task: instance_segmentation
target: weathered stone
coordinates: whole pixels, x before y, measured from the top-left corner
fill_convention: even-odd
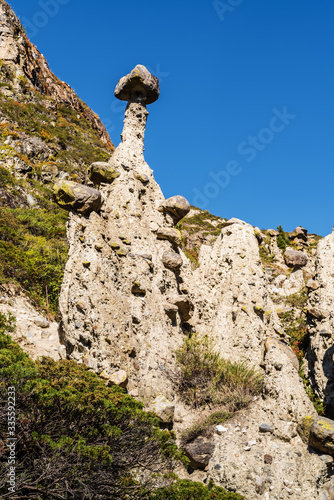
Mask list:
[[[158,210],[164,212],[168,212],[172,217],[175,223],[176,223],[188,214],[190,210],[190,205],[188,201],[184,197],[179,195],[174,196],[167,199],[159,206]]]
[[[101,207],[102,202],[101,193],[96,189],[70,181],[62,180],[54,185],[53,189],[55,200],[60,207],[69,210],[71,209],[81,214],[86,215],[93,211],[98,211]]]
[[[319,284],[316,280],[312,279],[309,279],[306,284],[306,287],[311,290],[316,290],[318,289],[320,285]]]
[[[239,224],[244,225],[248,224],[246,222],[234,217],[233,217],[228,220],[223,222],[222,223],[221,225],[222,229],[226,227],[231,226],[233,224]]]
[[[127,386],[128,382],[128,376],[125,370],[118,370],[111,375],[108,380],[108,385],[117,385],[124,388]]]
[[[307,314],[310,316],[319,320],[321,320],[326,317],[326,313],[322,309],[315,307],[306,307],[305,310],[306,314]]]
[[[180,245],[181,241],[181,233],[177,229],[164,227],[163,228],[159,228],[157,232],[157,238],[160,239],[165,239],[169,241],[173,244],[176,245]]]
[[[298,360],[296,356],[290,347],[277,339],[270,337],[266,339],[265,344],[265,352],[267,353],[270,349],[275,348],[276,348],[282,351],[289,359],[296,370],[299,371],[299,364]]]
[[[186,454],[190,460],[190,466],[194,469],[203,469],[207,466],[214,451],[215,445],[213,439],[208,438],[200,436],[190,443],[189,443],[184,447]]]
[[[311,416],[306,416],[302,418],[297,427],[297,431],[304,443],[307,444],[309,443],[310,430],[317,417],[313,415]]]
[[[181,317],[184,321],[188,321],[191,317],[193,313],[194,309],[194,305],[193,304],[188,297],[180,295],[172,298],[170,300],[178,309]]]
[[[302,240],[306,242],[307,240],[307,230],[305,229],[300,226],[296,228],[295,228],[293,232],[289,234],[289,238],[292,239],[297,239],[295,238]]]
[[[152,402],[150,406],[150,411],[152,411],[159,417],[160,421],[164,423],[168,423],[172,422],[174,414],[175,405],[171,402],[163,395],[158,395]]]
[[[259,431],[262,433],[273,433],[274,431],[274,427],[266,423],[264,423],[259,426]]]
[[[38,318],[34,318],[33,321],[35,325],[41,328],[48,328],[50,324],[48,320],[46,318],[42,317],[36,317]]]
[[[159,96],[159,80],[149,72],[145,66],[141,65],[137,65],[129,74],[121,78],[118,83],[115,90],[115,95],[118,99],[128,101],[143,102],[145,105],[150,104],[157,100]]]
[[[183,265],[183,261],[181,255],[171,251],[167,251],[163,253],[162,260],[164,266],[174,271],[178,271],[181,267]]]
[[[287,248],[284,255],[285,262],[288,266],[293,267],[297,266],[301,267],[306,265],[308,261],[307,255],[305,253]]]
[[[314,421],[310,429],[309,440],[309,445],[318,451],[328,454],[333,455],[334,453],[334,421],[324,417],[320,417]]]
[[[56,165],[48,164],[47,165],[43,165],[41,168],[41,178],[44,183],[50,182],[54,182],[55,177],[58,175],[58,168]]]
[[[89,176],[93,183],[97,184],[104,183],[112,183],[120,175],[109,163],[103,162],[95,162],[88,167],[88,172]]]
[[[168,302],[164,302],[163,305],[164,310],[168,317],[173,321],[176,319],[176,315],[178,312],[178,307],[175,305]]]
[[[271,229],[269,229],[268,228],[267,233],[270,237],[274,237],[278,236],[279,232],[277,230]]]

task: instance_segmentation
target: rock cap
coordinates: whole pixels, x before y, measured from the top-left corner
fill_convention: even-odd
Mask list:
[[[149,72],[145,66],[141,65],[137,65],[129,74],[121,78],[116,86],[114,94],[116,98],[126,101],[132,100],[146,104],[150,104],[156,101],[159,96],[159,80]]]

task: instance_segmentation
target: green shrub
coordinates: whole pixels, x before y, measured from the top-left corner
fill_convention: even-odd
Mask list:
[[[207,405],[219,406],[221,411],[232,413],[246,406],[261,389],[261,379],[254,369],[241,362],[234,362],[221,358],[219,353],[214,352],[212,343],[207,336],[200,339],[197,334],[185,339],[184,346],[175,353],[180,369],[176,382],[178,390],[185,402],[195,408]]]
[[[245,498],[233,492],[228,492],[222,488],[210,484],[206,487],[202,483],[196,482],[192,482],[188,480],[177,480],[172,486],[161,488],[152,492],[149,498],[151,500],[242,500]]]
[[[277,229],[279,233],[277,236],[277,245],[284,253],[285,251],[287,246],[290,246],[290,241],[287,235],[287,233],[285,233],[281,225],[280,224],[277,228]]]

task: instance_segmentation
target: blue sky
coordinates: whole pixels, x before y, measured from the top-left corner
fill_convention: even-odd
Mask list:
[[[161,95],[158,101],[148,106],[149,116],[145,144],[145,156],[166,197],[181,193],[192,203],[223,217],[237,217],[261,228],[275,227],[280,224],[288,231],[301,224],[311,232],[325,235],[331,232],[334,221],[333,207],[334,155],[333,141],[334,121],[333,79],[334,75],[334,3],[330,0],[191,0],[160,2],[149,0],[129,0],[125,2],[102,0],[11,0],[10,4],[25,26],[32,41],[45,56],[56,75],[71,85],[82,99],[97,113],[105,124],[115,145],[119,143],[125,104],[115,99],[113,93],[117,81],[137,64],[145,64],[160,80]]]

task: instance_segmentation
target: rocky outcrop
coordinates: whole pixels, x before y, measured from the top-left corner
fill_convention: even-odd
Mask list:
[[[45,58],[29,40],[26,35],[19,20],[11,8],[6,1],[0,0],[0,7],[1,33],[0,56],[2,62],[2,66],[1,70],[3,74],[9,73],[15,75],[16,83],[19,86],[20,79],[24,78],[27,85],[42,95],[49,96],[55,99],[59,105],[63,104],[84,115],[98,133],[102,141],[113,149],[113,145],[105,128],[97,115],[84,103],[79,98],[71,87],[64,82],[60,81],[50,70],[47,62]]]
[[[313,383],[314,388],[319,397],[324,400],[328,414],[332,418],[334,418],[334,392],[333,345],[334,319],[333,309],[334,297],[334,231],[332,233],[319,242],[317,250],[315,279],[309,283],[309,301],[307,306],[307,310],[309,319],[310,345],[307,356],[308,360],[309,375]]]
[[[61,321],[61,340],[69,357],[85,364],[109,381],[122,373],[129,393],[143,400],[148,408],[156,411],[164,425],[173,423],[177,436],[197,417],[180,401],[172,382],[176,369],[175,350],[182,345],[186,332],[196,331],[211,338],[216,351],[226,358],[245,362],[255,367],[263,375],[263,395],[255,399],[250,408],[224,424],[212,438],[196,437],[185,446],[193,468],[204,470],[206,477],[230,490],[241,492],[249,499],[302,497],[308,500],[314,499],[327,479],[327,465],[318,455],[309,453],[307,446],[296,432],[297,424],[306,414],[315,419],[316,413],[306,393],[298,372],[298,360],[288,344],[289,339],[282,326],[269,287],[268,273],[264,270],[258,244],[267,245],[267,237],[242,220],[219,221],[219,230],[213,245],[202,244],[198,258],[198,267],[194,270],[179,246],[180,236],[174,227],[189,212],[189,204],[182,196],[176,196],[165,200],[143,156],[144,133],[148,114],[144,97],[148,95],[147,82],[154,82],[142,68],[139,77],[134,70],[122,80],[115,95],[128,99],[121,142],[108,164],[119,174],[110,184],[101,182],[100,189],[104,202],[99,212],[93,211],[85,217],[74,211],[69,215],[68,234],[70,248],[60,300]],[[291,277],[276,244],[281,273],[288,281],[285,293],[304,286],[303,272],[296,268]],[[270,238],[276,241],[276,233]]]

